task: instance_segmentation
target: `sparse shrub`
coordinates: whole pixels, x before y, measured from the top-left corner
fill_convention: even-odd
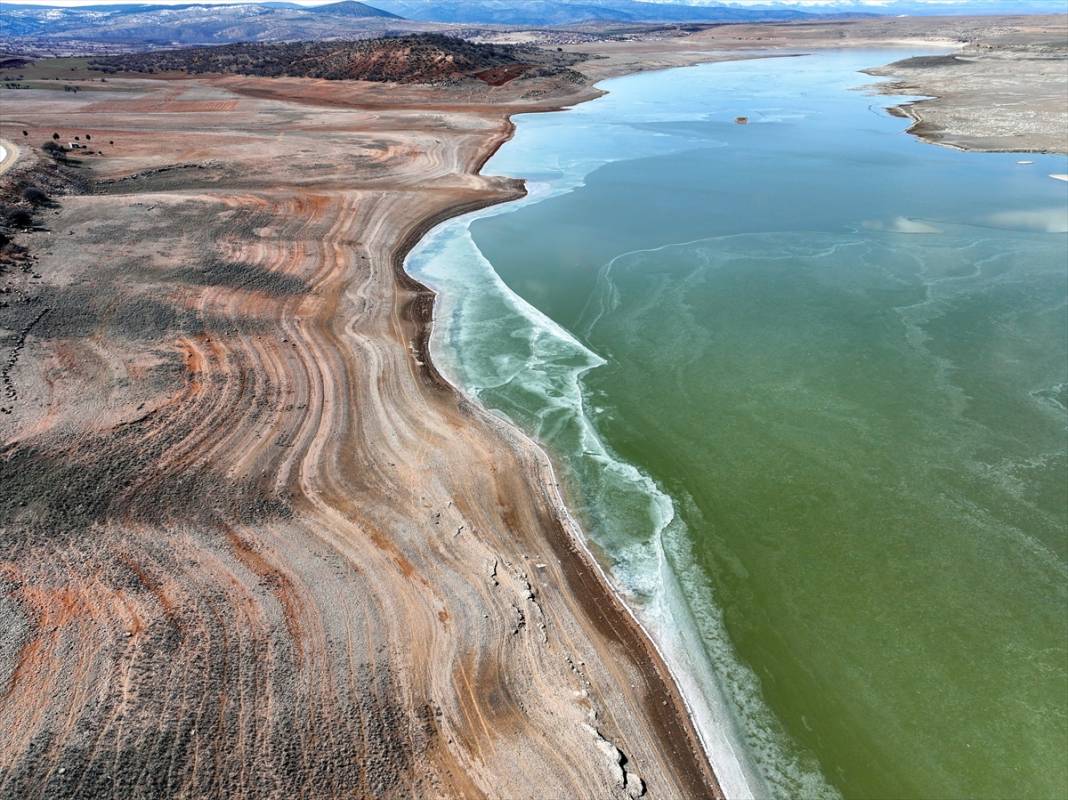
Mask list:
[[[48,206],[52,205],[52,201],[46,193],[40,189],[34,186],[27,186],[21,193],[24,200],[35,206]]]
[[[42,147],[43,150],[55,160],[61,161],[65,161],[67,157],[66,152],[62,145],[55,141],[47,141]]]
[[[32,215],[29,210],[22,208],[13,208],[6,216],[5,222],[9,226],[15,228],[32,228],[34,223]]]

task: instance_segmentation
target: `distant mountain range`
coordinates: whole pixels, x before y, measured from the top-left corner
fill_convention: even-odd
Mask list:
[[[220,44],[241,41],[268,41],[334,38],[355,33],[379,33],[401,23],[402,30],[410,27],[396,14],[352,0],[317,6],[300,6],[291,3],[277,2],[231,5],[192,4],[168,5],[133,4],[62,7],[5,4],[0,12],[0,38],[28,38],[58,41],[70,40],[122,44]]]
[[[95,48],[120,47],[125,49],[168,46],[352,38],[408,33],[442,26],[437,23],[473,25],[555,26],[594,22],[613,24],[784,21],[827,17],[791,9],[769,10],[633,0],[375,0],[375,5],[348,0],[316,6],[303,6],[288,2],[265,2],[229,5],[195,4],[168,5],[132,4],[68,7],[4,4],[0,16],[0,44],[44,47],[78,42]]]
[[[814,15],[792,9],[762,10],[723,6],[696,5],[664,2],[643,2],[639,0],[376,0],[376,6],[413,20],[474,24],[535,25],[563,25],[584,22],[610,22],[631,23],[654,22],[749,22],[765,20],[779,21],[808,18]]]

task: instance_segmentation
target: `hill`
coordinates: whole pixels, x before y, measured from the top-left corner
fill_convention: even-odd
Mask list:
[[[310,13],[318,15],[327,14],[363,18],[381,17],[397,19],[402,19],[401,15],[373,7],[355,0],[340,0],[342,1],[303,9]]]
[[[389,81],[401,83],[432,83],[472,78],[494,85],[500,85],[521,76],[535,73],[539,75],[564,74],[581,57],[527,46],[476,44],[459,38],[435,34],[346,41],[276,43],[272,44],[242,43],[212,47],[190,48],[96,58],[91,61],[91,68],[107,72],[144,72],[229,73],[276,77],[281,76],[347,80]]]

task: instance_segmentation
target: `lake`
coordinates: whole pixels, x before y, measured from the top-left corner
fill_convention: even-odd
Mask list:
[[[1068,185],[1048,175],[1068,172],[1062,156],[966,153],[919,142],[884,107],[902,99],[871,95],[873,79],[857,71],[913,55],[918,51],[857,50],[723,63],[634,75],[601,83],[608,95],[561,113],[521,115],[516,133],[483,170],[527,179],[528,198],[449,221],[433,231],[409,256],[408,269],[440,292],[433,343],[435,361],[455,383],[541,441],[557,463],[573,511],[618,587],[657,640],[676,673],[729,798],[1061,798],[1068,795],[1068,395]]]

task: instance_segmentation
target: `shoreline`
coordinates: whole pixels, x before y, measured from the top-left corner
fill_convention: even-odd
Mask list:
[[[409,253],[437,227],[466,214],[527,197],[526,178],[504,178],[514,184],[514,195],[460,203],[422,220],[400,242],[393,257],[393,268],[400,287],[413,291],[413,296],[398,308],[400,315],[416,326],[417,336],[414,355],[424,380],[439,390],[453,393],[472,408],[514,449],[516,438],[538,455],[543,474],[531,482],[554,511],[555,535],[546,537],[563,565],[569,586],[593,620],[602,617],[608,626],[601,631],[613,633],[607,607],[624,620],[632,654],[643,653],[642,665],[656,674],[662,695],[672,704],[672,713],[665,717],[663,699],[646,698],[646,706],[663,734],[673,717],[685,719],[691,755],[707,770],[713,800],[727,800],[713,766],[711,749],[699,725],[693,708],[656,637],[632,609],[594,552],[591,543],[563,497],[553,458],[546,446],[512,422],[492,412],[444,376],[435,365],[430,347],[438,292],[409,273],[405,267]],[[469,173],[481,176],[483,168],[514,135],[517,127],[512,117],[517,113],[556,113],[603,96],[609,91],[598,88],[603,81],[632,75],[734,61],[808,56],[809,52],[715,52],[712,57],[686,64],[670,64],[642,70],[623,69],[599,76],[574,102],[505,113],[505,131],[486,147]],[[593,581],[582,580],[588,569],[597,574]],[[897,106],[886,105],[883,110],[893,115]],[[842,49],[860,49],[862,44]]]
[[[896,117],[910,120],[911,124],[903,132],[927,144],[943,147],[961,152],[990,153],[1015,153],[1037,155],[1062,155],[1064,150],[1053,148],[1031,148],[1023,146],[1011,147],[987,147],[944,140],[938,137],[946,133],[922,116],[920,106],[943,101],[943,97],[937,94],[904,103],[886,106],[887,112]],[[899,93],[898,92],[879,92],[885,96]]]
[[[547,447],[516,424],[489,410],[462,388],[450,382],[435,366],[430,346],[438,292],[409,273],[405,265],[412,250],[437,227],[466,214],[487,208],[514,202],[527,196],[526,178],[504,178],[514,184],[514,195],[460,203],[422,220],[403,238],[393,257],[394,272],[401,287],[412,290],[414,296],[398,308],[399,314],[417,327],[415,355],[423,379],[441,391],[452,392],[471,407],[514,449],[516,439],[537,453],[543,474],[529,484],[538,490],[554,511],[555,535],[547,537],[565,570],[569,586],[591,617],[602,616],[612,631],[606,608],[611,607],[629,629],[630,651],[643,653],[643,664],[656,674],[663,694],[674,708],[670,716],[685,718],[691,753],[708,770],[713,800],[726,800],[712,762],[711,749],[697,722],[697,716],[657,639],[629,605],[591,547],[591,543],[564,498],[553,459]],[[561,112],[609,93],[599,87],[603,81],[632,75],[734,61],[808,56],[808,52],[782,52],[718,53],[707,59],[640,70],[626,69],[599,76],[575,102],[505,113],[506,131],[486,147],[469,174],[479,175],[496,153],[513,138],[517,126],[512,118],[516,114]],[[646,707],[662,729],[671,721],[664,718],[664,705],[655,698],[646,698]],[[581,580],[588,569],[597,574],[593,581]],[[883,110],[894,116],[897,106],[885,105]],[[864,45],[853,45],[842,49],[860,49]],[[870,74],[866,69],[858,74]],[[902,132],[912,134],[911,128]]]
[[[539,492],[553,512],[547,540],[561,563],[569,588],[604,636],[617,641],[640,662],[644,679],[657,685],[643,700],[666,744],[673,729],[684,728],[688,742],[688,753],[704,781],[692,787],[710,791],[711,800],[726,800],[712,766],[711,758],[692,709],[655,638],[628,605],[589,546],[589,542],[563,498],[552,460],[544,445],[507,420],[495,414],[443,376],[434,363],[430,347],[437,291],[411,275],[405,266],[409,254],[422,239],[440,225],[471,212],[520,200],[527,195],[526,179],[511,179],[517,184],[514,196],[461,203],[422,220],[405,236],[393,255],[394,271],[402,287],[412,289],[415,295],[397,309],[403,318],[410,320],[418,330],[416,354],[424,379],[443,391],[451,392],[474,409],[514,450],[518,442],[538,455],[541,473],[529,484]],[[507,132],[486,147],[471,173],[478,176],[495,153],[514,136],[516,126],[510,113],[506,115]],[[556,113],[604,95],[601,90],[574,103],[516,113]]]

